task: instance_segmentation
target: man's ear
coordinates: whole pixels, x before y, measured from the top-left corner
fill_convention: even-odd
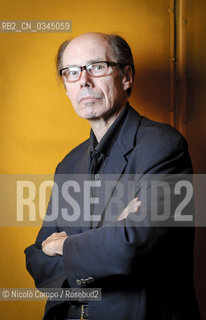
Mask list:
[[[130,88],[132,87],[133,83],[133,74],[132,69],[130,65],[127,65],[124,67],[123,74],[122,82],[123,86],[123,90],[125,90],[125,91]]]

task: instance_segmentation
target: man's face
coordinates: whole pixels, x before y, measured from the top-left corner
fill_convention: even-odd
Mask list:
[[[86,70],[83,70],[80,79],[75,82],[65,82],[67,94],[77,114],[84,119],[108,118],[115,113],[122,109],[127,100],[126,87],[124,84],[123,76],[120,69],[116,67],[109,67],[111,71],[108,75],[100,77],[93,77],[88,74]],[[90,33],[91,34],[85,34],[78,37],[71,41],[64,51],[62,59],[63,64],[63,68],[72,65],[84,66],[91,62],[102,61],[108,61],[117,62],[106,40],[102,35]]]

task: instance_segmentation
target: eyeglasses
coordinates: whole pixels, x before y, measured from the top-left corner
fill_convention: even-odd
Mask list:
[[[83,70],[86,70],[90,76],[95,77],[100,77],[105,76],[111,73],[110,66],[116,66],[121,68],[126,65],[128,65],[129,64],[125,64],[107,61],[100,61],[96,62],[90,63],[84,66],[79,66],[75,65],[69,66],[60,70],[59,72],[65,81],[70,82],[74,82],[79,80],[81,76]]]

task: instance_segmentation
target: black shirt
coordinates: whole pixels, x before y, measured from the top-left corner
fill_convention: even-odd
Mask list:
[[[122,125],[126,117],[126,115],[128,111],[128,103],[123,110],[107,131],[100,141],[98,144],[98,142],[93,131],[94,130],[91,130],[90,137],[90,152],[91,158],[90,173],[95,175],[97,174],[99,175],[102,171],[104,167],[111,150],[115,142],[116,141]]]

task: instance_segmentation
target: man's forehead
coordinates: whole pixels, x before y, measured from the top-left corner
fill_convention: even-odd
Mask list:
[[[103,34],[90,33],[79,36],[71,41],[66,48],[63,54],[63,64],[67,63],[71,64],[78,64],[83,62],[88,63],[91,61],[104,59],[109,58],[107,57],[111,55],[111,49],[106,38]]]

